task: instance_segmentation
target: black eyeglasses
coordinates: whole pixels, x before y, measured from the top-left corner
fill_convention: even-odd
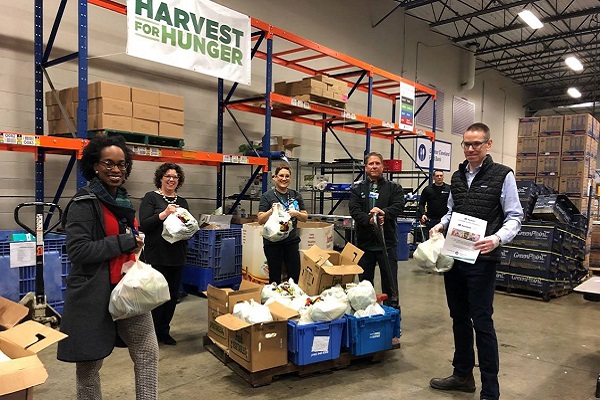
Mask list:
[[[107,170],[111,170],[116,166],[119,170],[124,171],[130,166],[129,162],[123,161],[116,163],[110,160],[104,161],[100,160],[99,163],[103,165]]]
[[[163,175],[165,176],[162,176],[168,180],[172,179],[175,180],[179,180],[179,176],[175,175]]]
[[[467,142],[463,141],[462,140],[461,145],[465,150],[472,146],[473,150],[479,150],[484,144],[488,142],[488,139],[487,139],[483,141]]]

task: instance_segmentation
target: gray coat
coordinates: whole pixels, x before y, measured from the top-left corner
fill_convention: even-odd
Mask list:
[[[60,330],[69,336],[58,344],[57,359],[70,362],[99,360],[109,355],[114,347],[116,335],[116,324],[112,320],[108,308],[111,289],[109,270],[109,260],[136,247],[134,233],[123,234],[105,237],[104,215],[99,200],[88,188],[82,188],[73,198],[66,209],[64,221],[67,236],[66,249],[71,262],[71,269],[66,281],[65,301]]]

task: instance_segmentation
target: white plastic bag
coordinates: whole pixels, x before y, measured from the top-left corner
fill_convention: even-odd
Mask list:
[[[140,315],[149,312],[156,307],[170,300],[170,295],[167,281],[161,273],[142,261],[136,260],[113,290],[110,297],[109,306],[109,311],[114,321]]]
[[[269,241],[276,242],[280,241],[288,237],[293,227],[289,213],[283,209],[282,205],[276,202],[273,206],[273,213],[269,217],[262,230],[262,236]]]
[[[444,236],[440,233],[433,233],[428,240],[419,244],[412,257],[417,261],[417,265],[424,270],[430,272],[445,272],[450,270],[453,265],[453,259],[449,257],[440,254],[445,242]]]
[[[377,301],[377,298],[375,290],[372,284],[367,280],[363,280],[357,285],[349,289],[347,293],[348,299],[351,305],[354,310],[363,310]]]
[[[188,240],[198,231],[199,227],[197,220],[194,218],[188,210],[182,207],[178,207],[176,212],[172,213],[164,220],[163,225],[162,237],[171,244],[181,240]]]

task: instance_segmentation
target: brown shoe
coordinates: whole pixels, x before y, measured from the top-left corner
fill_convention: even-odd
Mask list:
[[[473,375],[468,375],[470,376],[461,377],[454,375],[444,378],[433,378],[430,382],[430,386],[435,389],[442,390],[454,390],[466,392],[471,393],[475,392],[475,384]]]

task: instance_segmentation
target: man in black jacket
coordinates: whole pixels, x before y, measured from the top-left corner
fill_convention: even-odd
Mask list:
[[[396,251],[397,243],[396,220],[403,210],[404,204],[404,194],[401,186],[383,177],[383,158],[380,153],[372,152],[365,156],[365,170],[367,179],[354,185],[351,191],[349,206],[350,213],[355,221],[356,239],[357,246],[365,252],[359,263],[365,272],[360,276],[361,280],[368,280],[373,283],[376,264],[379,264],[381,280],[382,291],[388,295],[387,305],[394,307],[399,307],[397,274],[398,270]],[[381,228],[373,224],[373,214],[378,216],[377,220],[378,224],[383,226],[385,245],[378,240],[376,230]],[[388,262],[390,267],[391,279],[384,269]]]
[[[433,176],[433,183],[423,189],[419,201],[418,209],[420,217],[420,222],[425,225],[426,229],[424,235],[428,236],[429,230],[434,226],[439,223],[441,218],[448,212],[447,203],[450,192],[450,186],[444,182],[444,173],[440,170],[435,170]],[[427,239],[428,237],[423,238]]]

